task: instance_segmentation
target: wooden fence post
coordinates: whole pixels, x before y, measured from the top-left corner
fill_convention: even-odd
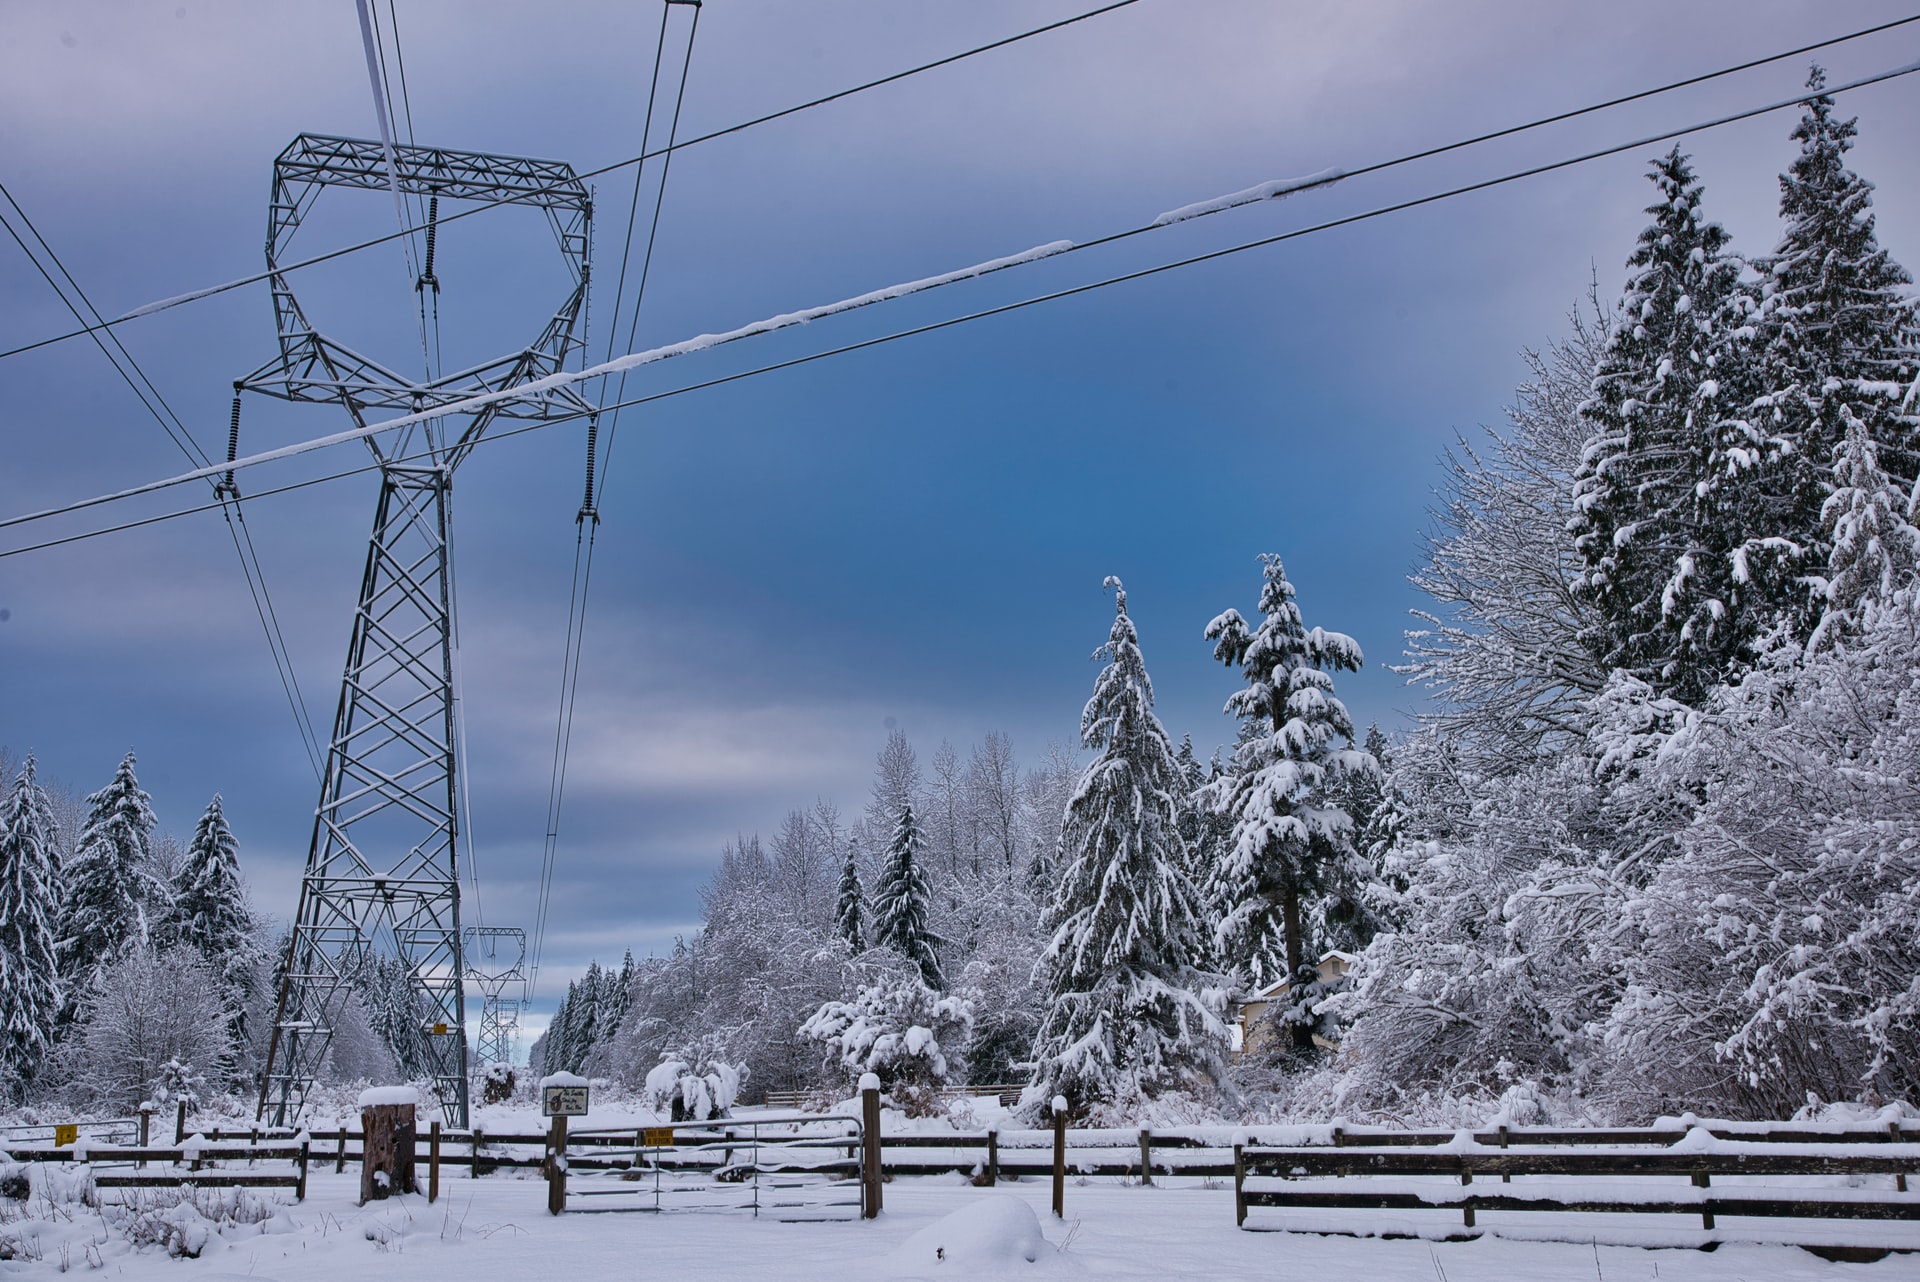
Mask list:
[[[336,1154],[335,1173],[339,1174],[343,1173],[346,1153],[347,1131],[343,1123],[338,1133],[338,1141]]]
[[[998,1128],[989,1130],[987,1137],[987,1148],[986,1183],[989,1188],[997,1184],[999,1176]]]
[[[302,1140],[298,1162],[299,1173],[296,1189],[296,1201],[303,1201],[306,1195],[309,1164],[309,1140]]]
[[[177,1105],[175,1145],[183,1144],[186,1137],[187,1101],[182,1098]]]
[[[1245,1170],[1243,1148],[1241,1144],[1236,1143],[1234,1147],[1234,1166],[1236,1217],[1236,1227],[1243,1227],[1246,1214],[1246,1207],[1244,1189]]]
[[[883,1176],[881,1141],[880,1084],[876,1074],[862,1074],[859,1085],[862,1102],[862,1170],[863,1218],[876,1218],[883,1206],[882,1183]]]
[[[1475,1227],[1476,1218],[1474,1208],[1469,1204],[1463,1206],[1463,1218],[1464,1226],[1470,1228]],[[1462,1186],[1471,1186],[1473,1179],[1472,1169],[1463,1165],[1460,1178]]]
[[[1151,1186],[1153,1182],[1151,1164],[1151,1131],[1143,1127],[1139,1133],[1139,1141],[1141,1180],[1142,1186]]]
[[[1509,1145],[1509,1126],[1503,1122],[1499,1127],[1499,1145],[1502,1150],[1506,1150]],[[1511,1183],[1511,1174],[1503,1170],[1501,1179],[1503,1183]]]
[[[1051,1102],[1054,1129],[1053,1162],[1052,1210],[1056,1218],[1064,1219],[1064,1190],[1066,1163],[1066,1145],[1067,1101],[1063,1095],[1055,1095]]]
[[[442,1122],[436,1118],[431,1124],[430,1133],[428,1199],[430,1204],[436,1201],[439,1193],[442,1128]]]
[[[470,1178],[478,1179],[480,1173],[480,1157],[482,1145],[482,1133],[480,1127],[473,1127],[470,1132],[471,1150]]]
[[[149,1146],[150,1124],[153,1111],[151,1103],[140,1108],[138,1115],[138,1145],[141,1149],[145,1149]],[[147,1161],[143,1158],[136,1164],[140,1168],[144,1168]]]
[[[566,1114],[553,1116],[549,1144],[548,1169],[548,1208],[551,1215],[563,1214],[565,1207],[567,1169],[566,1152],[568,1123]]]

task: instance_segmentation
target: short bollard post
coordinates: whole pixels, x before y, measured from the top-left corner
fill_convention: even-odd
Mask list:
[[[1064,1189],[1066,1166],[1066,1151],[1067,1101],[1063,1095],[1055,1095],[1051,1101],[1054,1135],[1053,1160],[1052,1210],[1056,1218],[1064,1219]]]
[[[549,1141],[548,1172],[549,1189],[548,1206],[551,1215],[561,1215],[565,1208],[567,1168],[566,1152],[568,1117],[562,1114],[553,1116]]]
[[[877,1074],[867,1073],[860,1078],[859,1087],[862,1103],[862,1170],[863,1218],[876,1218],[882,1209],[882,1182],[880,1084]]]
[[[436,1201],[439,1193],[442,1127],[440,1119],[431,1123],[430,1136],[428,1198],[430,1204]]]

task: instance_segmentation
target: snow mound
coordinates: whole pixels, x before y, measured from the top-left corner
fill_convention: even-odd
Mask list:
[[[981,1197],[911,1236],[887,1258],[883,1277],[913,1279],[1040,1277],[1073,1276],[1085,1271],[1046,1239],[1031,1207],[1015,1195],[1000,1193]]]
[[[420,1099],[418,1090],[410,1086],[394,1086],[390,1087],[373,1087],[362,1091],[358,1097],[357,1102],[360,1107],[419,1105]]]

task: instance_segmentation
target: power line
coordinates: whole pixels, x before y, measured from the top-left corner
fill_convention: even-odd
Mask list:
[[[305,750],[318,778],[320,767],[316,742],[266,582],[240,504],[236,487],[229,496],[218,483],[214,487],[254,605]],[[109,331],[89,336],[143,406],[190,462],[209,464],[211,460],[117,335]],[[67,285],[64,289],[3,214],[0,222],[76,320],[86,323],[86,312],[98,319],[98,310],[26,212],[2,182],[0,193]],[[68,295],[68,287],[79,300],[79,307]]]
[[[1810,96],[1802,95],[1530,167],[1215,250],[804,355],[625,400],[592,412],[634,407],[721,386],[1064,299],[1352,225],[1676,139],[1805,104]],[[74,512],[199,479],[193,472],[138,487],[0,520],[1,529]],[[291,454],[373,434],[381,425],[360,432],[346,433],[236,461],[236,466],[273,461]],[[1833,96],[1920,72],[1920,61],[1819,91],[1821,96]],[[188,509],[122,526],[70,536],[29,547],[0,551],[0,558],[151,523],[203,509]],[[476,443],[482,445],[581,418],[588,411],[566,411],[516,429],[490,434]],[[335,474],[341,478],[367,469],[356,469]]]
[[[576,545],[571,582],[563,665],[537,907],[525,993],[530,1002],[537,992],[556,862],[580,666],[600,519],[594,491],[596,433],[590,426],[583,505],[576,519]],[[635,341],[655,246],[702,8],[696,2],[691,21],[650,222],[628,330],[628,346]],[[609,360],[618,338],[620,313],[645,165],[636,165],[632,199],[608,338]],[[643,149],[649,146],[670,13],[675,5],[669,0],[662,7],[662,21],[641,140]],[[616,407],[608,435],[607,456],[609,463],[619,414]],[[624,395],[626,375],[623,371],[616,400]]]
[[[675,144],[674,151],[696,146],[1033,38],[1130,6],[1140,0],[1115,0],[1115,2],[1051,23],[704,134]],[[267,280],[273,275],[293,272],[418,233],[422,228],[412,226],[266,271],[152,302],[97,326],[77,329],[0,352],[0,360],[77,337],[97,328],[111,327]],[[623,159],[576,175],[580,181],[600,176],[662,156],[666,148]],[[503,201],[459,211],[440,220],[443,225],[516,201]],[[530,191],[519,199],[534,199],[543,193]],[[1919,15],[1901,21],[1920,21]]]
[[[1587,106],[1350,171],[1352,175],[1367,173],[1562,122],[1888,31],[1920,20],[1919,13]],[[692,147],[1031,38],[1122,8],[1139,0],[1120,0],[1113,4],[837,92],[676,143],[673,150]],[[271,273],[263,272],[151,302],[114,319],[101,322],[99,327],[111,327],[270,279]],[[300,270],[420,232],[417,226],[355,243],[277,268],[282,273]],[[81,328],[1,351],[1,360],[89,333],[90,328]],[[578,174],[583,181],[661,156],[664,151],[644,151],[639,155]],[[457,221],[497,206],[490,204],[449,214],[441,223]]]

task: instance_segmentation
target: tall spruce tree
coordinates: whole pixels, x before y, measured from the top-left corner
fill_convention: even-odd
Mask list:
[[[1712,477],[1719,505],[1728,513],[1735,573],[1744,589],[1743,630],[1756,636],[1784,621],[1798,639],[1809,639],[1826,607],[1824,584],[1833,546],[1828,500],[1835,490],[1838,458],[1852,425],[1857,425],[1897,491],[1910,495],[1920,471],[1920,421],[1901,400],[1920,372],[1915,303],[1902,292],[1913,278],[1877,243],[1870,185],[1846,166],[1857,130],[1855,120],[1838,120],[1818,66],[1807,83],[1815,92],[1792,136],[1802,150],[1780,182],[1784,233],[1776,253],[1763,264],[1763,296],[1752,339],[1754,377],[1722,427],[1723,447]]]
[[[1586,570],[1577,587],[1598,609],[1584,641],[1606,667],[1628,669],[1660,690],[1697,702],[1724,672],[1722,562],[1702,524],[1698,499],[1714,453],[1717,398],[1729,349],[1724,326],[1738,305],[1740,263],[1727,255],[1728,233],[1700,216],[1702,189],[1678,147],[1655,163],[1649,176],[1661,198],[1645,211],[1652,217],[1628,263],[1630,274],[1605,351],[1594,373],[1592,397],[1580,408],[1591,432],[1575,479],[1573,533]]]
[[[1189,789],[1186,773],[1153,709],[1153,693],[1120,579],[1104,580],[1116,593],[1116,616],[1107,642],[1094,656],[1107,661],[1082,716],[1082,744],[1100,754],[1087,768],[1067,808],[1060,841],[1059,876],[1043,920],[1050,939],[1039,966],[1046,1002],[1033,1053],[1037,1099],[1063,1094],[1079,1104],[1136,1100],[1219,1076],[1226,1030],[1200,991],[1222,983],[1197,967],[1202,954],[1201,899],[1188,874],[1188,852],[1179,827]]]
[[[1228,700],[1225,710],[1244,722],[1234,770],[1208,786],[1203,795],[1218,812],[1233,819],[1232,842],[1211,872],[1207,898],[1221,915],[1215,936],[1227,963],[1257,979],[1272,979],[1265,955],[1273,935],[1280,936],[1286,977],[1295,988],[1313,981],[1306,953],[1309,900],[1366,875],[1354,846],[1354,821],[1340,805],[1335,787],[1349,775],[1379,771],[1373,757],[1352,746],[1354,727],[1326,669],[1358,671],[1364,658],[1353,638],[1318,628],[1306,629],[1279,556],[1264,553],[1260,627],[1252,630],[1236,610],[1229,609],[1209,623],[1205,635],[1216,642],[1214,657],[1243,674],[1247,685]],[[1291,1031],[1296,1049],[1311,1050],[1311,1026],[1297,1022]]]
[[[108,786],[86,798],[89,810],[71,865],[65,871],[65,898],[59,953],[69,1001],[73,1001],[128,942],[146,942],[161,908],[170,900],[170,889],[156,881],[149,870],[151,833],[156,824],[149,795],[140,789],[134,769],[135,755],[128,752]]]
[[[56,857],[59,829],[47,795],[36,780],[36,759],[29,753],[0,806],[0,1092],[15,1084],[29,1084],[50,1046],[61,1005],[61,984],[56,952],[55,919],[59,872]]]
[[[915,964],[928,988],[939,990],[946,986],[936,949],[939,941],[930,928],[928,911],[933,896],[921,857],[925,845],[910,803],[901,808],[876,887],[874,910],[874,945],[893,949]]]
[[[221,796],[216,794],[199,820],[173,888],[172,932],[179,942],[197,949],[222,984],[222,996],[230,1012],[229,1039],[235,1049],[247,1045],[247,1002],[261,961],[256,935],[257,926],[239,867],[237,843],[224,816]]]
[[[839,881],[835,913],[835,932],[852,954],[857,955],[866,951],[866,904],[853,844],[849,841]]]

